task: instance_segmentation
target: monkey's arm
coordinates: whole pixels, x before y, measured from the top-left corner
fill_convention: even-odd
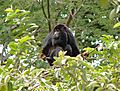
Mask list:
[[[50,32],[45,39],[43,43],[44,45],[43,46],[42,53],[46,56],[48,56],[49,52],[49,50],[52,46],[52,34]]]
[[[80,55],[79,47],[78,49],[77,43],[74,36],[73,35],[71,31],[68,31],[68,42],[72,48],[72,56],[74,57],[78,55],[79,53]]]

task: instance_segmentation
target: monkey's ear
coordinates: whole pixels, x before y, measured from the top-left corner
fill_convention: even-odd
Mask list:
[[[46,55],[43,53],[41,53],[39,57],[44,60],[46,59]]]

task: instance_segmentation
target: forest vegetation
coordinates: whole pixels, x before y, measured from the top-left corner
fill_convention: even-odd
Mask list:
[[[0,91],[120,91],[120,0],[0,0]],[[41,53],[44,39],[47,35],[57,24],[64,24],[69,27],[69,28],[73,33],[76,39],[80,53],[86,52],[89,54],[83,60],[81,54],[75,57],[66,56],[65,52],[59,51],[59,57],[55,57],[55,61],[53,66],[49,66],[48,62],[42,60],[39,56]]]

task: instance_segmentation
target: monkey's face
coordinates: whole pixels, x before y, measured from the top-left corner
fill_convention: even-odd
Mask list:
[[[52,43],[53,46],[59,45],[60,46],[66,46],[68,40],[66,30],[65,32],[64,27],[59,27],[61,28],[56,28],[53,30]]]
[[[59,39],[61,34],[60,35],[60,30],[58,29],[56,29],[53,34],[53,39]]]

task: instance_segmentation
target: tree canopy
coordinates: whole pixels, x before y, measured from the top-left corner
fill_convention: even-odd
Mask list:
[[[0,0],[0,61],[0,91],[120,91],[120,30],[120,0]],[[59,57],[55,57],[54,67],[49,66],[47,62],[39,58],[42,48],[43,40],[47,35],[57,24],[64,24],[69,27],[69,29],[75,33],[75,36],[81,53],[84,51],[89,54],[84,60],[81,55],[81,54],[75,57],[65,56],[65,52],[60,52]]]

